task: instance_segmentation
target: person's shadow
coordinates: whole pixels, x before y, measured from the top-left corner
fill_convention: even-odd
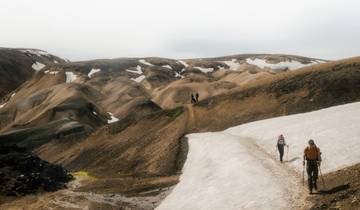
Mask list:
[[[336,193],[341,191],[346,190],[350,188],[350,184],[347,183],[347,184],[340,185],[332,188],[328,190],[320,190],[319,189],[318,194],[331,194]]]
[[[295,157],[289,160],[284,161],[286,162],[293,162],[301,158],[299,157]]]

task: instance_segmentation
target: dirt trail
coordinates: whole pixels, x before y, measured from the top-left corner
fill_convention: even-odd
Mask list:
[[[274,176],[278,178],[279,182],[278,184],[283,188],[284,192],[284,199],[288,201],[289,204],[291,204],[290,208],[296,210],[305,209],[309,209],[310,203],[306,201],[307,196],[307,192],[301,181],[302,179],[301,174],[288,166],[287,167],[286,161],[282,163],[275,159],[274,156],[269,153],[261,147],[257,145],[255,139],[245,138],[241,138],[241,144],[249,150],[249,153],[256,157],[265,168]]]
[[[192,104],[186,104],[184,107],[187,112],[187,130],[190,131],[196,128],[196,121],[195,116],[194,109]]]

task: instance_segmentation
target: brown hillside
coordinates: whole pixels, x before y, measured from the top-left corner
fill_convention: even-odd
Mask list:
[[[15,89],[30,78],[36,72],[32,67],[33,63],[39,62],[45,65],[55,65],[54,62],[59,63],[64,63],[65,61],[60,58],[42,51],[33,49],[18,49],[0,48],[0,104],[2,104],[1,98]]]
[[[216,131],[244,123],[267,118],[310,111],[360,100],[360,57],[333,62],[318,64],[293,71],[283,71],[275,72],[244,63],[247,59],[256,55],[242,55],[235,57],[230,57],[181,61],[159,58],[126,58],[69,63],[50,66],[40,71],[17,89],[16,95],[8,99],[6,106],[0,109],[0,141],[5,144],[15,143],[34,151],[42,158],[50,162],[60,164],[73,172],[82,171],[89,173],[94,178],[82,185],[78,190],[93,192],[120,193],[131,196],[160,194],[169,187],[177,183],[187,153],[186,134],[196,132]],[[273,62],[294,59],[301,63],[314,62],[310,59],[301,61],[302,57],[260,55],[257,57]],[[229,62],[229,59],[237,59],[239,69],[226,69],[224,61]],[[190,95],[193,91],[200,94],[200,101],[195,105],[190,104]],[[203,72],[199,66],[203,68],[213,68],[212,72]],[[69,71],[74,74],[73,80],[69,81]],[[95,69],[99,70],[92,75],[88,74]]]

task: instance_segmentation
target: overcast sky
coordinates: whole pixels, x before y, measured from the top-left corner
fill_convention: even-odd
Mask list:
[[[246,53],[282,53],[329,59],[336,59],[360,55],[360,1],[356,0],[240,0],[57,0],[0,0],[0,47],[18,47],[39,48],[71,60],[82,60],[99,58],[158,56],[177,58],[204,57]]]

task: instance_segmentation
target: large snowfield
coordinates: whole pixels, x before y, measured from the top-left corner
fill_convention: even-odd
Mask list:
[[[322,152],[323,161],[321,168],[323,173],[334,171],[360,162],[360,102],[328,108],[308,113],[287,116],[264,120],[233,127],[221,132],[192,134],[188,135],[189,151],[180,181],[169,195],[161,204],[158,209],[248,209],[298,209],[305,206],[306,191],[301,182],[303,149],[307,146],[308,139],[313,139]],[[288,155],[285,155],[285,163],[280,164],[275,148],[277,138],[281,133],[285,136],[286,142],[290,145]]]
[[[39,71],[45,67],[46,65],[43,64],[37,61],[32,65],[32,67],[35,71]]]
[[[66,78],[66,83],[70,83],[74,82],[77,78],[77,75],[72,72],[65,72]]]
[[[247,58],[246,61],[249,64],[255,65],[259,67],[260,68],[269,68],[275,70],[283,70],[288,68],[289,70],[293,70],[308,66],[314,65],[317,64],[324,62],[319,60],[315,61],[310,62],[312,63],[304,64],[303,63],[293,60],[295,61],[286,61],[273,64],[272,63],[268,63],[266,60],[257,58],[253,59]]]

